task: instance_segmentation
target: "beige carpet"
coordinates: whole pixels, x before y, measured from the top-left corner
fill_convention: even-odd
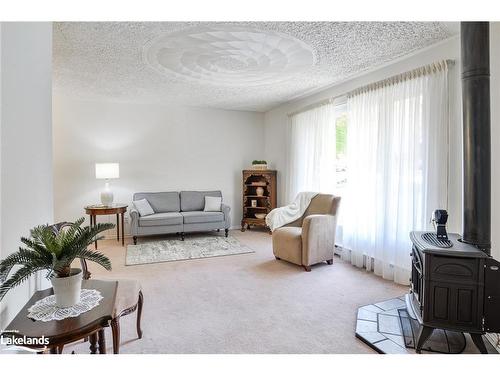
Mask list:
[[[257,252],[232,256],[132,266],[125,266],[125,248],[112,240],[99,242],[100,249],[112,259],[113,271],[105,276],[113,275],[119,278],[134,278],[142,282],[144,294],[143,339],[137,340],[135,329],[135,314],[122,318],[122,353],[375,353],[372,349],[354,337],[354,330],[357,307],[404,294],[408,289],[382,279],[348,264],[335,257],[333,265],[321,264],[313,267],[312,272],[308,273],[301,268],[283,261],[276,261],[272,253],[271,236],[266,233],[252,230],[244,233],[235,230],[229,233]],[[66,347],[65,352],[88,353],[88,342]],[[93,279],[106,272],[92,264]],[[108,352],[111,352],[111,332],[108,328],[106,333]]]

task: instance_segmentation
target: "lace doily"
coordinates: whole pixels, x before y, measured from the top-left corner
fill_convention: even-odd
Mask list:
[[[73,306],[63,308],[55,306],[55,296],[51,295],[38,301],[28,309],[29,314],[27,316],[32,319],[45,322],[56,320],[62,320],[69,317],[76,317],[90,310],[99,305],[99,301],[103,299],[102,295],[98,290],[90,289],[81,289],[80,302]]]

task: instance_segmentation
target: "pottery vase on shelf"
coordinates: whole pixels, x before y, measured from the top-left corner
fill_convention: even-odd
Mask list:
[[[263,187],[258,187],[256,190],[257,197],[258,196],[263,196],[264,192],[264,191]]]

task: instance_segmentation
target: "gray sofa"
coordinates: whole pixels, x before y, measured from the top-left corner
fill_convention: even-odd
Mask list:
[[[230,207],[222,203],[221,212],[203,212],[205,204],[205,196],[222,197],[221,191],[182,191],[180,192],[173,192],[135,193],[132,200],[136,201],[145,198],[154,210],[154,214],[145,216],[140,216],[139,212],[133,205],[130,211],[131,225],[131,233],[136,245],[138,236],[143,236],[173,233],[179,233],[183,241],[186,232],[193,232],[225,229],[225,235],[228,236],[228,230],[230,226]]]

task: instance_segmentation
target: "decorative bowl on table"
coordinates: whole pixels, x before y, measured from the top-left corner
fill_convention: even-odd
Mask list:
[[[267,215],[266,213],[257,213],[256,212],[255,217],[259,219],[264,219]]]

